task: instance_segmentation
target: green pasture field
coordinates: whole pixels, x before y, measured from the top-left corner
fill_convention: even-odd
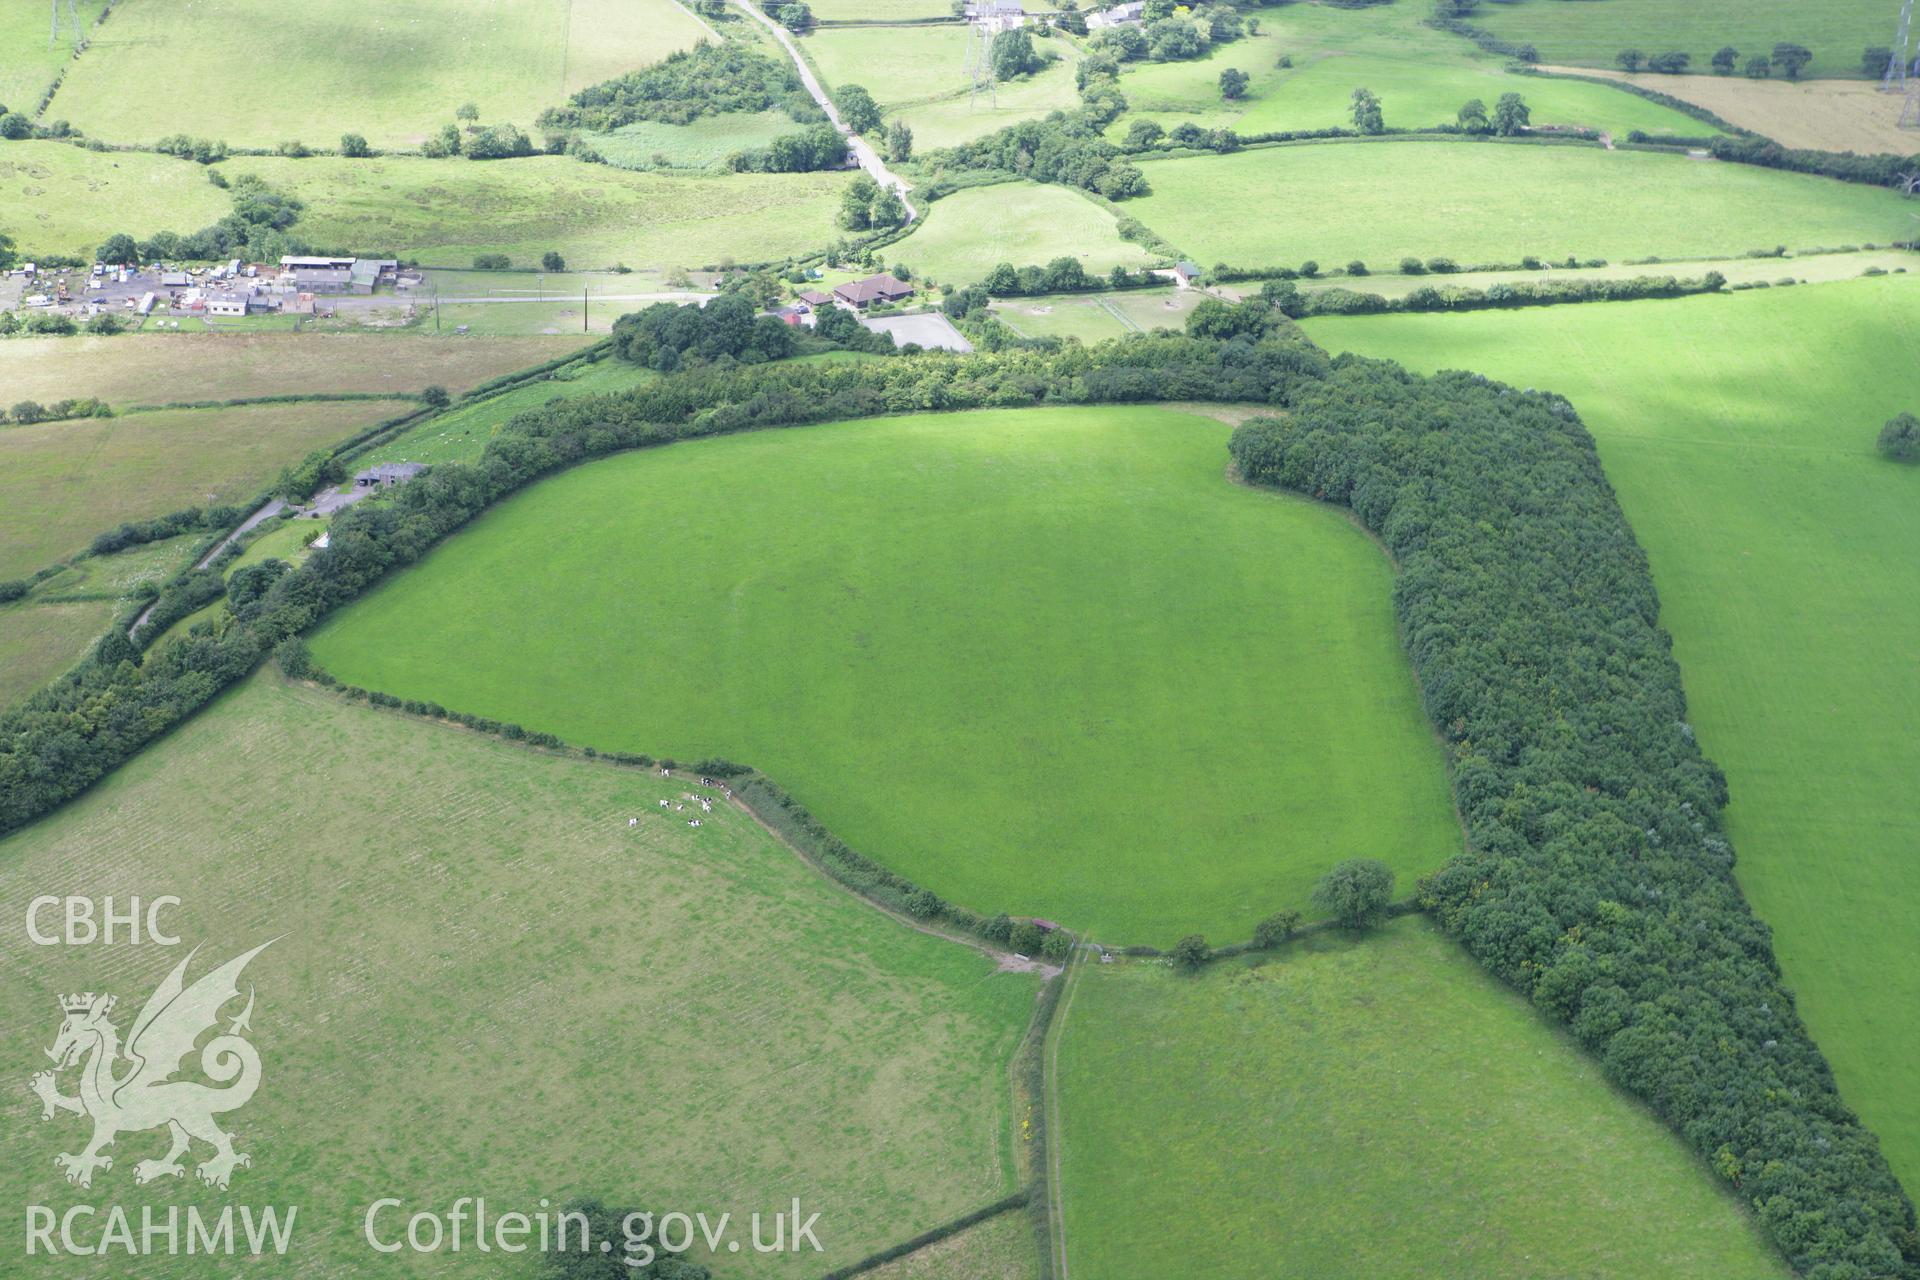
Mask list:
[[[188,535],[126,550],[113,556],[82,559],[37,585],[27,598],[0,607],[0,710],[17,703],[78,662],[92,643],[106,632],[114,616],[141,583],[156,583],[184,565],[197,537]]]
[[[478,252],[503,252],[519,264],[536,263],[548,250],[558,250],[573,267],[698,268],[729,259],[749,263],[821,249],[842,234],[833,220],[847,175],[839,173],[710,175],[638,173],[556,155],[508,161],[428,160],[408,156],[377,159],[246,157],[227,162],[230,169],[258,174],[307,202],[298,233],[317,244],[359,253],[381,251],[419,259],[424,266],[467,267]]]
[[[576,90],[656,61],[705,37],[706,30],[673,0],[395,0],[370,24],[358,0],[319,0],[293,7],[273,0],[206,0],[187,6],[163,0],[122,0],[69,72],[47,113],[111,142],[148,142],[173,133],[220,138],[236,146],[272,147],[293,138],[313,147],[336,148],[342,132],[359,132],[376,147],[411,147],[453,119],[455,109],[470,100],[480,108],[479,123],[510,122],[530,131],[538,114]],[[205,91],[169,91],[169,80],[183,72],[205,84]],[[253,55],[269,44],[287,53],[267,60]]]
[[[1755,258],[1696,259],[1638,264],[1624,261],[1597,268],[1554,268],[1410,275],[1391,270],[1352,278],[1339,269],[1313,281],[1296,281],[1305,293],[1337,287],[1397,299],[1422,288],[1470,287],[1484,290],[1495,284],[1618,280],[1652,277],[1698,278],[1710,272],[1719,272],[1732,284],[1763,282],[1769,285],[1788,282],[1796,284],[1825,283],[1861,278],[1869,269],[1889,273],[1920,271],[1920,255],[1905,250],[1886,249]],[[1221,286],[1226,293],[1257,294],[1260,282],[1242,282]]]
[[[8,110],[30,113],[58,74],[72,60],[72,35],[66,24],[63,5],[61,39],[50,46],[51,8],[28,0],[9,0],[0,6],[0,101]],[[90,31],[106,0],[76,0],[74,11],[84,30]]]
[[[809,5],[817,21],[900,21],[930,18],[950,18],[953,11],[949,0],[820,0]]]
[[[1655,1117],[1607,1084],[1599,1065],[1421,918],[1402,918],[1367,940],[1319,937],[1271,956],[1215,963],[1197,976],[1173,972],[1162,961],[1087,967],[1070,993],[1058,1031],[1059,1150],[1066,1255],[1073,1275],[1287,1280],[1342,1276],[1385,1280],[1506,1276],[1782,1280],[1790,1273],[1740,1203]]]
[[[1728,44],[1740,51],[1742,66],[1751,55],[1770,53],[1776,42],[1791,41],[1807,47],[1816,56],[1803,76],[1860,76],[1863,48],[1892,44],[1900,7],[1885,0],[1821,0],[1816,5],[1787,0],[1693,0],[1681,5],[1659,0],[1605,0],[1601,3],[1565,3],[1560,0],[1510,0],[1502,4],[1482,6],[1472,21],[1510,43],[1534,43],[1543,61],[1612,66],[1619,50],[1636,47],[1649,55],[1674,49],[1691,53],[1695,69],[1710,73],[1710,59],[1716,50]]]
[[[1393,629],[1390,569],[1372,543],[1333,512],[1229,483],[1223,423],[1161,408],[1131,407],[960,413],[757,433],[628,454],[563,474],[508,502],[330,622],[312,638],[318,660],[343,681],[526,724],[596,748],[742,760],[779,779],[852,846],[968,908],[1039,914],[1126,941],[1167,943],[1194,929],[1232,940],[1277,907],[1303,905],[1311,882],[1344,856],[1381,856],[1410,879],[1442,862],[1459,844],[1441,763]]]
[[[702,116],[685,126],[655,121],[640,121],[609,132],[588,135],[588,141],[613,166],[638,170],[669,168],[703,169],[719,167],[735,152],[765,146],[780,136],[798,132],[805,128],[784,111],[776,110],[754,113],[731,113]]]
[[[1187,314],[1203,295],[1199,291],[1168,288],[1010,298],[991,303],[993,314],[1023,336],[1074,338],[1090,343],[1159,328],[1183,329]]]
[[[95,535],[125,521],[159,516],[184,507],[249,501],[285,467],[314,449],[343,439],[357,430],[412,408],[411,401],[308,402],[224,409],[173,410],[0,428],[0,578],[21,577],[83,549]]]
[[[978,282],[1000,261],[1020,266],[1045,263],[1059,256],[1077,257],[1089,273],[1106,273],[1119,264],[1134,269],[1161,261],[1139,245],[1121,238],[1116,218],[1106,208],[1074,190],[1060,185],[1018,182],[962,190],[926,205],[913,233],[887,248],[891,261],[909,263],[919,277],[950,285]]]
[[[428,419],[356,460],[361,465],[406,461],[433,463],[475,460],[500,427],[518,413],[541,406],[551,399],[622,390],[653,379],[654,372],[623,360],[608,358],[583,366],[568,366],[551,378],[524,385],[469,404],[459,405]]]
[[[1680,112],[1602,85],[1508,74],[1505,62],[1422,22],[1431,7],[1411,0],[1359,10],[1300,4],[1258,11],[1260,34],[1211,49],[1206,58],[1185,62],[1131,64],[1121,83],[1133,111],[1110,130],[1118,137],[1137,114],[1148,114],[1169,125],[1179,118],[1196,118],[1207,127],[1229,127],[1245,135],[1288,130],[1351,126],[1350,97],[1354,88],[1367,87],[1380,97],[1388,126],[1423,127],[1454,123],[1461,105],[1477,97],[1490,109],[1504,92],[1519,92],[1530,105],[1534,124],[1590,127],[1622,135],[1636,128],[1651,134],[1697,135],[1719,132]],[[1236,67],[1252,77],[1244,98],[1228,104],[1220,96],[1218,76],[1227,67]],[[1277,66],[1282,54],[1292,59],[1292,67]]]
[[[1154,194],[1127,202],[1124,209],[1205,265],[1294,266],[1311,259],[1331,268],[1358,258],[1377,268],[1394,266],[1404,256],[1452,256],[1464,266],[1480,262],[1514,262],[1530,252],[1546,259],[1729,256],[1781,245],[1793,250],[1894,242],[1912,234],[1912,208],[1891,190],[1748,166],[1583,146],[1391,140],[1271,147],[1232,154],[1157,161],[1142,165]],[[1272,211],[1263,217],[1219,217],[1219,210],[1263,205]]]
[[[577,339],[534,337],[428,342],[377,334],[317,334],[183,335],[13,339],[0,344],[0,384],[6,401],[99,397],[118,409],[132,405],[290,394],[361,393],[410,394],[436,384],[456,394],[489,379],[551,360],[580,344]]]
[[[1036,51],[1059,55],[1056,63],[1034,74],[998,83],[992,101],[975,101],[968,66],[969,28],[960,24],[899,27],[823,28],[808,35],[800,45],[829,89],[850,83],[866,86],[889,117],[903,120],[913,129],[916,154],[968,140],[1004,127],[1078,105],[1072,68],[1078,56],[1071,45],[1056,36],[1035,39]]]
[[[1920,345],[1920,280],[1901,277],[1674,301],[1554,308],[1539,312],[1308,321],[1309,332],[1327,347],[1395,358],[1416,369],[1463,368],[1568,395],[1598,440],[1602,458],[1653,568],[1702,747],[1726,770],[1733,801],[1727,815],[1742,886],[1767,924],[1800,1011],[1833,1064],[1845,1098],[1880,1136],[1893,1167],[1909,1186],[1920,1185],[1920,1101],[1910,1084],[1920,1049],[1920,927],[1908,905],[1920,891],[1920,828],[1912,787],[1920,767],[1920,539],[1920,472],[1879,458],[1873,440],[1885,419],[1920,405],[1912,354]]]
[[[1030,1019],[1037,982],[966,946],[912,931],[827,881],[730,805],[719,803],[697,831],[656,801],[681,802],[689,783],[607,763],[563,758],[284,684],[269,671],[231,692],[74,803],[0,845],[0,900],[16,918],[43,892],[174,893],[181,947],[35,948],[18,927],[0,941],[13,980],[0,1000],[23,1055],[53,1043],[61,991],[110,989],[120,998],[122,1034],[152,986],[197,943],[192,975],[276,937],[246,971],[265,1082],[250,1104],[226,1119],[253,1160],[222,1193],[186,1177],[136,1188],[133,1163],[164,1151],[164,1133],[123,1134],[91,1191],[63,1183],[51,1157],[83,1142],[80,1118],[38,1124],[39,1105],[24,1088],[7,1091],[0,1186],[14,1204],[136,1206],[299,1205],[295,1242],[277,1274],[333,1278],[383,1269],[361,1234],[367,1207],[384,1195],[404,1199],[401,1215],[484,1194],[491,1215],[592,1194],[613,1205],[735,1214],[736,1229],[800,1196],[826,1251],[753,1258],[755,1276],[809,1278],[997,1199],[1013,1188],[1008,1062]],[[232,1275],[232,1260],[160,1256],[115,1263],[114,1275],[189,1280]],[[406,1276],[500,1276],[499,1257],[474,1251],[402,1254]],[[70,1274],[73,1258],[24,1260],[17,1275]]]
[[[193,232],[218,220],[232,210],[228,195],[212,185],[203,166],[168,156],[146,153],[94,153],[58,141],[9,141],[0,151],[0,233],[12,237],[23,256],[61,254],[89,259],[100,242],[119,232],[145,237],[161,230]]]

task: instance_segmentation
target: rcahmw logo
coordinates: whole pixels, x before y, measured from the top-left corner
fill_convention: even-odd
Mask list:
[[[213,1150],[195,1168],[196,1177],[211,1187],[227,1190],[235,1171],[253,1163],[214,1118],[241,1109],[254,1095],[262,1078],[260,1056],[249,1039],[256,995],[249,986],[244,1008],[221,1026],[223,1009],[240,998],[239,976],[270,941],[187,983],[185,974],[197,951],[176,965],[150,996],[123,1038],[112,1016],[117,1002],[111,994],[90,992],[60,996],[62,1023],[48,1057],[55,1067],[35,1073],[28,1085],[42,1103],[42,1122],[70,1113],[92,1121],[92,1135],[81,1150],[58,1153],[53,1160],[71,1185],[90,1189],[96,1174],[111,1172],[115,1161],[106,1152],[121,1135],[165,1128],[171,1144],[160,1158],[141,1159],[133,1165],[132,1182],[143,1184],[165,1177],[181,1177],[197,1142]],[[285,1252],[297,1210],[239,1208],[240,1235],[235,1235],[235,1209],[230,1205],[210,1220],[197,1207],[139,1210],[139,1229],[124,1208],[75,1205],[62,1212],[38,1205],[28,1207],[27,1253],[178,1253]],[[175,1078],[191,1057],[211,1085]],[[62,1093],[60,1075],[78,1068],[73,1093]],[[196,1042],[210,1030],[217,1033],[196,1051]]]

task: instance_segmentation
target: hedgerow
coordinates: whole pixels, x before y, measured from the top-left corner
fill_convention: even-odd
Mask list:
[[[1568,1026],[1618,1084],[1644,1099],[1746,1198],[1797,1270],[1820,1279],[1920,1275],[1914,1212],[1868,1131],[1840,1099],[1829,1066],[1798,1016],[1771,949],[1770,934],[1741,896],[1720,815],[1728,796],[1722,772],[1698,749],[1646,559],[1616,502],[1590,437],[1566,401],[1455,372],[1421,380],[1389,364],[1342,357],[1332,376],[1297,395],[1289,420],[1257,419],[1236,430],[1230,451],[1242,474],[1350,508],[1399,562],[1395,604],[1429,715],[1444,737],[1469,849],[1421,884],[1420,901],[1487,966]]]

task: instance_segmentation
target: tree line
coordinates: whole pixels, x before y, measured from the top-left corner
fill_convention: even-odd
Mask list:
[[[1256,419],[1235,431],[1230,452],[1242,475],[1350,508],[1398,560],[1395,606],[1430,718],[1443,735],[1469,848],[1419,886],[1420,903],[1486,965],[1571,1030],[1618,1084],[1646,1101],[1745,1197],[1796,1269],[1819,1280],[1920,1275],[1914,1211],[1869,1132],[1839,1097],[1830,1068],[1796,1012],[1763,924],[1750,910],[1733,876],[1734,854],[1723,829],[1726,780],[1698,748],[1645,556],[1619,508],[1589,436],[1566,400],[1457,372],[1422,380],[1388,363],[1341,357],[1332,376],[1300,391],[1288,419]]]

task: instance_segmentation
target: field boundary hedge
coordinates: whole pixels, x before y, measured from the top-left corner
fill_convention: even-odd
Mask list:
[[[1026,1205],[1034,1194],[1032,1187],[1018,1191],[903,1242],[871,1254],[852,1264],[824,1274],[820,1280],[847,1280],[924,1249],[979,1224]]]

